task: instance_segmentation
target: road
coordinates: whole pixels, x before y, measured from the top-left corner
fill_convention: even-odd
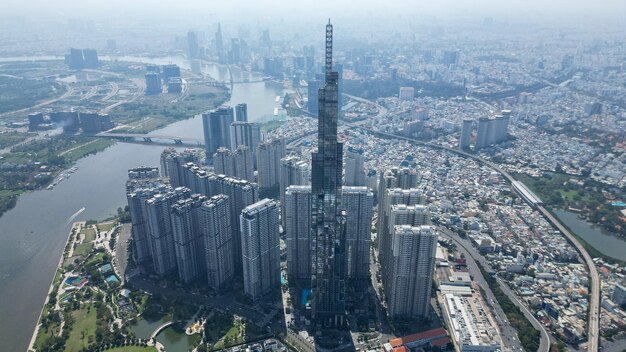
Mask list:
[[[509,347],[514,351],[524,351],[519,341],[517,332],[510,324],[504,312],[501,308],[476,263],[477,260],[486,270],[491,270],[489,263],[476,250],[469,241],[459,238],[455,233],[444,227],[438,226],[439,232],[442,237],[450,240],[457,244],[457,250],[464,254],[468,264],[468,268],[473,279],[477,284],[485,290],[486,295],[485,299],[492,308],[499,325],[501,336],[505,345]],[[542,325],[508,287],[505,283],[501,282],[498,277],[498,281],[503,292],[510,298],[515,305],[519,307],[527,319],[530,321],[534,328],[540,331],[540,345],[538,351],[545,352],[549,351],[550,347],[550,337],[544,326]]]
[[[587,351],[594,352],[598,351],[599,343],[599,325],[600,303],[600,281],[598,273],[594,263],[591,257],[577,239],[555,218],[544,208],[540,206],[538,209],[545,218],[564,234],[569,241],[573,244],[584,260],[589,272],[591,289],[589,298],[590,306],[588,320],[588,342]],[[363,129],[362,130],[385,138],[402,139],[413,143],[430,147],[436,149],[448,151],[474,160],[486,166],[503,175],[510,184],[515,180],[510,174],[492,162],[485,160],[475,155],[456,149],[450,148],[432,143],[422,141],[412,138],[400,135],[389,133],[376,131],[351,123],[347,123],[350,127]]]

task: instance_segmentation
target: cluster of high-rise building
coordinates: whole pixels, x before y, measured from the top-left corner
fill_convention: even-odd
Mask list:
[[[72,69],[95,68],[99,66],[99,61],[96,49],[79,49],[71,48],[70,53],[65,55],[65,60],[71,70]]]
[[[511,116],[511,110],[502,110],[500,114],[490,118],[484,117],[477,120],[477,130],[475,144],[475,150],[476,150],[500,143],[508,139],[508,128]],[[471,136],[473,129],[473,121],[468,119],[462,121],[461,133],[459,141],[459,148],[464,149],[469,148]]]
[[[146,68],[145,80],[146,86],[145,94],[159,94],[163,93],[164,84],[168,93],[178,93],[182,92],[183,83],[179,66],[174,64],[169,64],[161,66],[151,65]]]
[[[417,171],[406,168],[394,168],[378,173],[379,183],[375,182],[376,174],[365,177],[363,149],[344,148],[337,135],[340,83],[339,73],[332,68],[332,26],[326,26],[326,62],[323,86],[317,92],[318,142],[310,161],[297,154],[287,154],[283,138],[261,141],[258,125],[248,122],[245,103],[235,107],[221,107],[203,114],[205,151],[165,149],[161,157],[161,174],[169,183],[154,178],[154,174],[134,170],[132,175],[151,175],[128,183],[128,200],[131,210],[136,261],[150,264],[156,274],[177,273],[181,281],[188,282],[204,278],[212,288],[219,289],[241,275],[245,294],[256,300],[278,287],[281,281],[279,235],[282,227],[286,244],[287,276],[291,284],[311,291],[307,305],[314,326],[319,329],[345,327],[346,294],[366,287],[370,281],[374,193],[368,185],[377,185],[378,205],[378,244],[380,265],[389,314],[394,317],[427,317],[430,313],[430,299],[437,235],[431,225],[425,196],[418,188],[420,179]],[[272,193],[279,201],[268,198],[258,201],[259,191]],[[213,169],[203,168],[203,153]]]
[[[129,171],[129,181],[127,185],[127,195],[133,227],[134,258],[137,262],[146,264],[157,275],[176,274],[181,281],[187,283],[204,279],[212,289],[219,290],[231,285],[236,278],[243,277],[244,292],[254,300],[258,299],[279,287],[279,257],[278,206],[275,201],[267,199],[258,202],[258,193],[256,184],[240,179],[208,172],[194,163],[200,156],[197,152],[189,150],[182,152],[167,148],[161,156],[162,178],[156,178],[157,172],[146,172],[142,168]],[[261,243],[263,250],[254,252]]]

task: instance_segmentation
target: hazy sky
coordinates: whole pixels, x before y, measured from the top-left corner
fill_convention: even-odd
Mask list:
[[[247,0],[103,0],[0,0],[0,14],[5,15],[37,16],[86,17],[93,19],[103,19],[112,15],[119,16],[141,13],[166,16],[173,14],[196,16],[204,15],[235,16],[245,19],[255,16],[270,18],[314,19],[318,18],[366,15],[379,16],[418,15],[433,16],[443,19],[451,19],[465,17],[501,17],[509,19],[518,17],[531,18],[553,18],[557,20],[570,20],[574,17],[601,21],[605,19],[624,19],[626,15],[626,0],[597,0],[593,1],[569,0],[273,0]]]

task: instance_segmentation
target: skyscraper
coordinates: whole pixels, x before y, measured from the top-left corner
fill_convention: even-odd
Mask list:
[[[189,31],[187,35],[187,44],[188,54],[190,59],[197,58],[199,57],[199,53],[198,38],[196,33],[191,31]]]
[[[202,114],[205,148],[207,157],[211,156],[216,152],[219,147],[231,147],[231,139],[230,126],[233,122],[234,116],[232,107],[223,106]]]
[[[172,187],[180,187],[182,186],[189,187],[187,182],[183,179],[184,177],[182,167],[188,163],[192,163],[196,165],[200,165],[202,158],[201,151],[196,149],[185,149],[184,151],[180,152],[173,148],[165,148],[160,157],[161,175],[168,178]]]
[[[365,186],[364,158],[362,149],[356,149],[352,147],[348,147],[345,154],[344,167],[344,185],[349,186]]]
[[[147,72],[145,75],[146,90],[146,94],[157,94],[162,93],[162,86],[160,78],[158,73],[154,72]]]
[[[247,105],[246,103],[240,103],[235,106],[235,113],[236,121],[244,122],[248,122]]]
[[[462,149],[468,148],[470,144],[470,139],[473,127],[473,120],[469,119],[464,119],[462,123],[461,133],[459,143],[459,148]]]
[[[323,87],[324,82],[320,79],[316,79],[307,81],[308,86],[307,90],[308,94],[308,98],[307,109],[310,114],[317,116],[319,109],[319,100],[318,102],[319,97],[318,92],[319,94],[319,89]]]
[[[313,198],[310,185],[293,185],[286,188],[284,213],[287,250],[287,264],[290,280],[297,280],[301,283],[305,280],[309,280],[311,276],[312,262],[312,233],[310,228]],[[369,279],[370,244],[373,197],[372,192],[365,187],[342,187],[341,210],[345,212],[345,219],[346,253],[345,260],[347,279]]]
[[[280,167],[281,159],[286,155],[286,149],[285,140],[282,138],[271,140],[260,143],[257,149],[257,161],[258,179],[259,189],[266,190],[274,187],[278,187],[280,179]]]
[[[332,48],[333,28],[330,20],[326,27],[325,86],[319,90],[318,145],[317,151],[312,154],[312,236],[313,264],[311,283],[312,316],[318,327],[340,327],[344,324],[345,304],[345,286],[344,253],[345,241],[344,224],[345,220],[340,211],[340,205],[342,177],[343,144],[337,140],[338,98],[338,73],[332,71]]]
[[[263,296],[280,287],[280,259],[279,236],[279,224],[278,205],[276,201],[268,199],[264,199],[243,209],[240,216],[240,224],[243,266],[244,291],[252,300],[257,300]]]
[[[235,151],[235,149],[241,145],[247,146],[255,156],[256,150],[260,142],[261,137],[260,126],[259,124],[239,121],[236,121],[230,124],[230,146],[231,150]]]
[[[217,25],[217,29],[215,35],[215,44],[216,54],[219,63],[226,63],[226,57],[224,48],[223,44],[223,40],[221,28],[221,24],[219,22]]]
[[[230,201],[228,196],[221,194],[212,197],[201,205],[199,212],[199,229],[200,235],[203,239],[203,247],[205,264],[209,288],[219,289],[225,286],[231,280],[234,275],[233,244],[233,237]]]

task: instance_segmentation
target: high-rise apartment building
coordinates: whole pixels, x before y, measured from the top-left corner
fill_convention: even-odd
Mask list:
[[[344,186],[365,186],[365,182],[364,159],[363,150],[350,147],[346,150],[344,162]]]
[[[189,189],[183,187],[179,187],[166,193],[161,193],[157,194],[152,198],[146,201],[149,229],[149,240],[154,272],[159,275],[167,274],[175,270],[177,266],[174,245],[173,228],[170,214],[172,206],[181,199],[190,198],[190,193]]]
[[[282,138],[261,142],[257,149],[257,162],[258,180],[259,188],[263,190],[270,189],[274,187],[278,187],[280,180],[280,174],[281,160],[286,154],[286,149],[285,140]]]
[[[472,132],[473,126],[473,120],[469,119],[465,119],[462,121],[461,136],[460,134],[459,147],[460,149],[464,149],[468,148],[470,144],[470,140]]]
[[[431,226],[397,225],[393,230],[392,262],[391,275],[385,287],[388,305],[388,314],[393,317],[428,317],[430,310],[430,295],[434,270],[437,241],[437,234]]]
[[[280,257],[279,234],[279,222],[278,205],[276,201],[268,199],[264,199],[243,209],[240,216],[240,224],[243,266],[244,291],[252,300],[257,300],[280,287]]]
[[[284,204],[285,200],[285,195],[287,187],[294,185],[306,185],[310,184],[310,169],[307,161],[304,160],[298,156],[294,155],[290,155],[280,160],[280,180],[279,184],[280,190],[281,214],[285,213],[285,208]],[[283,215],[282,222],[283,228],[285,225],[285,216]]]
[[[489,127],[490,123],[488,118],[484,117],[483,118],[479,118],[477,126],[477,133],[475,145],[475,149],[480,149],[485,147],[489,145]]]
[[[235,113],[236,121],[243,122],[248,122],[248,117],[247,104],[245,103],[240,103],[235,106]]]
[[[227,107],[223,106],[202,114],[204,137],[206,157],[212,156],[216,152],[219,147],[231,147],[231,138],[230,127],[234,120],[234,115],[232,107]]]
[[[224,147],[219,147],[213,157],[213,165],[215,173],[233,177],[235,176],[233,159],[233,153],[228,148]]]
[[[233,163],[234,177],[253,182],[255,181],[254,176],[254,159],[252,151],[247,146],[243,145],[239,145],[233,152]]]
[[[413,101],[414,97],[414,91],[415,91],[414,87],[400,87],[399,94],[399,99],[405,101]]]
[[[261,136],[260,125],[256,123],[244,122],[240,121],[236,121],[231,124],[230,129],[230,147],[233,151],[241,145],[248,147],[253,154],[256,155],[256,150],[260,142]]]
[[[199,210],[206,197],[198,194],[194,194],[189,198],[180,200],[172,206],[171,213],[171,217],[173,233],[174,247],[179,278],[185,283],[189,283],[201,277],[205,271],[204,250],[203,252],[204,242],[199,230]]]
[[[233,244],[233,236],[230,200],[228,196],[221,194],[212,197],[208,200],[203,202],[199,210],[199,223],[198,227],[203,244],[201,248],[204,252],[203,254],[209,288],[217,289],[221,289],[232,281],[234,275]]]
[[[345,248],[345,270],[347,279],[369,282],[370,278],[370,260],[371,234],[373,210],[373,193],[366,187],[351,187],[343,186],[342,193],[341,208],[346,211]]]
[[[287,186],[284,198],[284,203],[282,216],[285,223],[284,227],[286,236],[287,252],[287,271],[290,282],[300,281],[304,281],[306,286],[310,283],[311,277],[312,262],[311,257],[312,253],[311,242],[311,226],[312,222],[311,213],[312,207],[311,186]]]
[[[188,182],[183,179],[184,175],[182,172],[182,167],[188,163],[192,163],[196,165],[201,164],[202,158],[202,152],[196,149],[186,149],[180,152],[173,148],[166,148],[161,154],[160,158],[161,174],[164,177],[169,178],[172,187],[178,187],[183,186],[188,187]]]

